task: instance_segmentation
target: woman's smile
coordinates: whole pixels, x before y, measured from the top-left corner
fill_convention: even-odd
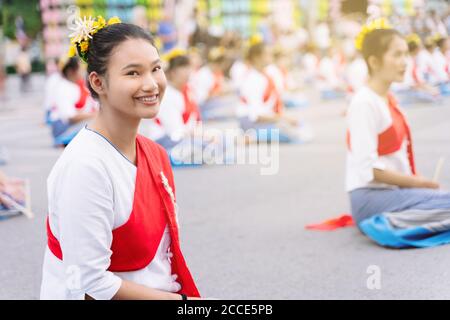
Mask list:
[[[141,96],[135,98],[137,101],[147,106],[154,106],[158,104],[159,104],[159,93],[157,93],[157,94]]]

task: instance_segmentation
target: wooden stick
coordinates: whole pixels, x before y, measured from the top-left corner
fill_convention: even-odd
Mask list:
[[[26,179],[24,180],[25,184],[25,201],[26,207],[31,213],[31,199],[30,184],[30,180],[28,179]]]
[[[30,219],[34,218],[34,215],[32,211],[27,208],[23,206],[17,202],[7,194],[3,192],[0,192],[0,197],[1,201],[5,203],[6,205],[10,206],[19,211],[23,213],[26,217]]]
[[[443,166],[445,162],[445,157],[440,157],[437,164],[433,178],[434,183],[435,182],[438,182]]]

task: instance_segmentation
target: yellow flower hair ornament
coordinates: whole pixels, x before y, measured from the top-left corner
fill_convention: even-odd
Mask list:
[[[355,41],[355,46],[358,51],[361,51],[363,46],[364,41],[367,35],[371,33],[371,32],[375,30],[388,29],[393,29],[387,20],[387,19],[383,18],[379,18],[374,20],[363,26],[360,32],[356,38]]]
[[[186,50],[179,48],[174,48],[167,53],[162,56],[163,61],[167,62],[165,63],[170,63],[170,61],[177,57],[184,56],[188,54]]]
[[[214,62],[212,61],[216,61],[224,57],[226,53],[225,48],[220,46],[221,47],[215,47],[211,48],[208,54],[208,60]]]
[[[90,41],[97,32],[102,29],[106,27],[117,23],[121,23],[121,20],[117,17],[113,17],[106,21],[102,16],[98,16],[97,19],[90,17],[86,17],[80,18],[75,19],[75,25],[72,29],[73,32],[69,35],[70,39],[71,45],[69,49],[68,56],[72,57],[78,54],[78,55],[83,61],[87,63],[87,54],[89,49]]]
[[[248,40],[248,45],[249,47],[260,44],[264,42],[263,36],[261,34],[257,33],[252,35],[251,35]]]
[[[421,38],[416,34],[415,33],[408,35],[406,38],[407,42],[410,43],[415,43],[416,45],[420,45],[422,43]]]

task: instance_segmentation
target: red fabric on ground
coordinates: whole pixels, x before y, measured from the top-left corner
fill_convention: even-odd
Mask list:
[[[330,219],[320,223],[307,225],[305,228],[309,230],[331,231],[340,228],[355,226],[355,224],[351,215],[347,214],[343,214],[342,216],[336,218]]]

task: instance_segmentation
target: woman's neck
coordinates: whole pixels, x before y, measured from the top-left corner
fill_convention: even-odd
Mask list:
[[[89,126],[89,128],[99,133],[109,140],[110,142],[132,162],[136,164],[136,138],[140,121],[139,119],[132,119],[116,113],[111,106],[102,106],[99,113],[93,122]]]
[[[371,76],[368,82],[369,89],[370,88],[376,93],[382,97],[387,98],[391,86],[391,82],[388,82],[379,78],[380,77]]]
[[[265,72],[265,66],[256,64],[253,65],[253,66],[258,72],[263,73]]]
[[[185,84],[179,83],[176,81],[171,80],[173,79],[169,79],[169,83],[172,87],[181,92],[182,90],[183,92],[183,88]]]

